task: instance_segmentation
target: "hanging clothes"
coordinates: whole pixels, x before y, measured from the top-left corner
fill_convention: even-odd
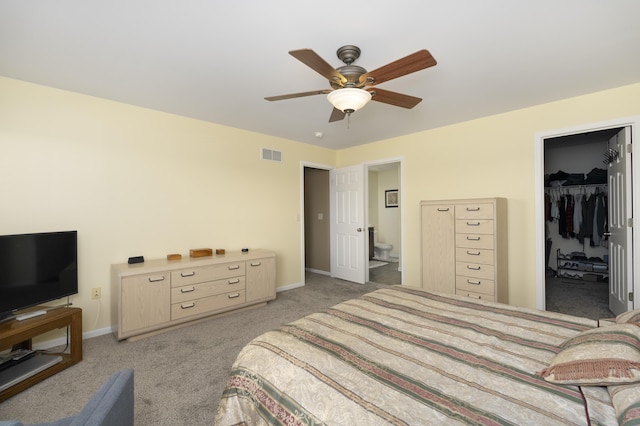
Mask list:
[[[584,198],[584,194],[577,194],[574,198],[573,222],[573,227],[574,235],[577,239],[580,232],[582,222],[582,203]]]

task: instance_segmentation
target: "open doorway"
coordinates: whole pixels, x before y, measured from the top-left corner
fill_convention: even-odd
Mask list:
[[[608,166],[605,155],[610,148],[609,141],[623,129],[613,128],[544,139],[545,203],[545,232],[546,254],[545,293],[547,310],[596,319],[614,317],[609,308],[609,268],[608,203],[609,199]]]
[[[397,161],[367,165],[367,195],[368,204],[367,208],[368,234],[368,281],[383,284],[402,284],[402,268],[401,264],[402,254],[402,205],[400,201],[401,175],[401,163]]]
[[[363,259],[367,264],[370,259],[376,267],[366,270],[366,281],[387,284],[402,284],[402,251],[403,247],[402,234],[402,171],[400,159],[391,159],[365,165],[366,175],[366,185],[363,209],[368,226],[365,233],[365,244],[362,248]],[[331,276],[330,193],[330,173],[331,167],[317,164],[302,164],[301,176],[302,180],[302,206],[301,221],[303,242],[302,271],[316,273]],[[376,243],[391,246],[385,253],[375,247]]]
[[[538,208],[537,240],[538,244],[537,306],[542,309],[597,319],[610,317],[633,308],[632,298],[635,284],[632,253],[635,245],[630,224],[636,189],[632,186],[630,147],[634,121],[621,120],[618,125],[610,123],[571,131],[564,130],[537,136],[541,169],[536,170],[536,176],[544,186],[536,203]]]

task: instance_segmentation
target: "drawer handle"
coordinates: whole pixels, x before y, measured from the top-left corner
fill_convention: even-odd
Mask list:
[[[261,265],[261,262],[256,262],[255,263],[251,263],[249,264],[253,267],[256,267]]]
[[[235,270],[240,268],[240,265],[235,265],[233,266],[228,266],[228,269],[231,270]]]
[[[195,287],[190,287],[192,288],[186,288],[188,289],[183,288],[180,290],[182,294],[183,293],[189,293],[195,291]]]
[[[468,221],[466,222],[467,226],[480,226],[480,222],[470,222]]]
[[[241,295],[239,293],[235,293],[233,294],[229,294],[228,297],[230,299],[237,298]]]
[[[468,207],[467,206],[466,211],[479,211],[480,209],[479,205],[478,207]]]
[[[467,269],[472,270],[479,270],[482,268],[479,266],[475,267],[473,266],[467,265]]]
[[[193,302],[189,304],[183,304],[181,305],[181,309],[187,309],[194,308],[195,306],[195,302]]]
[[[148,280],[150,282],[157,282],[162,281],[166,278],[163,276],[159,276],[154,277],[149,277]]]
[[[230,280],[229,279],[228,284],[236,284],[240,282],[240,280],[238,279],[234,279],[236,280]]]
[[[476,285],[480,285],[481,283],[481,281],[469,280],[467,280],[468,285],[469,284]]]
[[[482,253],[480,251],[476,251],[474,252],[469,250],[468,249],[466,253],[469,255],[478,256]]]
[[[437,208],[437,211],[442,212],[446,212],[450,210],[449,208]]]
[[[194,276],[195,274],[195,272],[193,271],[191,272],[181,272],[181,277],[187,277]]]
[[[465,238],[469,241],[480,241],[481,237],[477,236],[468,236]]]

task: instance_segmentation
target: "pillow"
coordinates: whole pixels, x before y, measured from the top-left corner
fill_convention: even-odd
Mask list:
[[[620,385],[608,386],[608,390],[614,407],[619,425],[637,425],[640,421],[640,384],[626,384],[624,385]]]
[[[591,329],[582,332],[564,342],[560,347],[561,351],[554,356],[549,367],[539,373],[547,382],[570,385],[604,386],[616,384],[640,382],[640,328],[632,324],[616,324],[610,326]]]
[[[616,317],[616,323],[620,324],[623,323],[640,323],[640,309],[635,309],[621,314]]]

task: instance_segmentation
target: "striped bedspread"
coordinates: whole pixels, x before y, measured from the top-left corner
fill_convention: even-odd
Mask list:
[[[603,387],[558,386],[546,382],[536,374],[546,367],[562,342],[580,331],[598,326],[596,321],[449,295],[437,294],[406,286],[392,286],[337,305],[325,311],[310,315],[281,328],[256,338],[241,351],[233,367],[216,415],[216,425],[379,425],[383,424],[406,425],[475,424],[484,425],[617,425],[607,390]]]

